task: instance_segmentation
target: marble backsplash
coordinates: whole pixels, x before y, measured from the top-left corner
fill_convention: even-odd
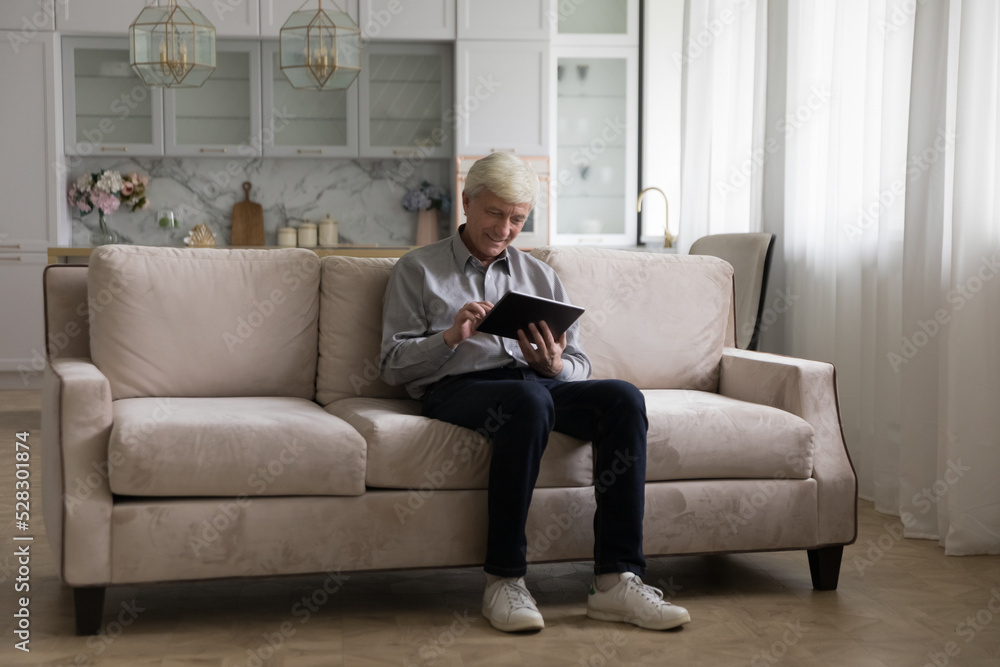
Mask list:
[[[405,160],[343,159],[314,160],[308,159],[258,158],[251,159],[123,158],[94,157],[82,159],[68,177],[71,184],[79,175],[104,169],[143,173],[151,177],[147,190],[150,208],[132,213],[123,207],[108,218],[109,226],[120,234],[122,242],[141,245],[184,246],[183,239],[196,224],[205,223],[215,235],[217,247],[229,245],[232,204],[243,200],[242,182],[251,181],[251,200],[262,205],[266,244],[275,246],[278,227],[297,226],[306,219],[316,223],[328,215],[339,222],[340,243],[371,245],[411,245],[415,242],[417,213],[404,210],[401,203],[404,194],[424,181],[444,185],[452,195],[453,171],[449,160],[425,160],[417,165]],[[84,216],[72,210],[72,245],[90,246],[90,232],[99,225],[96,213]],[[180,222],[178,228],[164,232],[157,223],[156,215],[159,209],[172,209]],[[451,216],[442,214],[440,220],[442,237],[450,233]]]

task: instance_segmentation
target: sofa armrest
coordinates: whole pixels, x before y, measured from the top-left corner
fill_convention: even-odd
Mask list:
[[[817,481],[818,515],[818,546],[853,543],[857,536],[857,478],[846,446],[841,423],[835,368],[832,364],[725,347],[720,369],[719,393],[731,398],[778,408],[799,416],[813,426],[815,433],[812,477]]]
[[[42,438],[43,509],[47,533],[63,580],[71,586],[100,586],[110,583],[111,575],[110,559],[112,496],[109,484],[108,445],[113,423],[112,398],[109,381],[89,358],[50,359],[43,377]]]

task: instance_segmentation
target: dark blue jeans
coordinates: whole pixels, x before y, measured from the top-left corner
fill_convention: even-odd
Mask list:
[[[488,496],[488,533],[485,572],[504,577],[524,576],[526,569],[526,520],[541,458],[552,429],[595,444],[595,491],[597,508],[594,518],[595,543],[594,547],[595,573],[629,572],[644,575],[645,563],[642,551],[642,528],[648,423],[643,395],[632,384],[618,380],[558,381],[539,376],[529,369],[502,368],[450,377],[434,385],[422,400],[423,415],[489,434],[492,440]]]

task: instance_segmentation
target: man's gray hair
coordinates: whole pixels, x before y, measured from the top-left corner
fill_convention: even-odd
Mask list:
[[[539,190],[539,180],[533,168],[512,154],[504,152],[495,152],[476,161],[470,169],[465,181],[464,191],[472,200],[486,189],[509,204],[519,204],[528,203],[534,208]]]

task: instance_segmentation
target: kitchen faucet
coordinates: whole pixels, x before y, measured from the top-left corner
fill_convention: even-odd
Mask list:
[[[642,208],[642,201],[645,194],[650,190],[656,190],[663,196],[665,203],[665,221],[664,248],[672,248],[677,237],[669,231],[669,209],[666,195],[659,187],[649,187],[642,190],[638,196],[637,205],[637,212],[641,212]]]

